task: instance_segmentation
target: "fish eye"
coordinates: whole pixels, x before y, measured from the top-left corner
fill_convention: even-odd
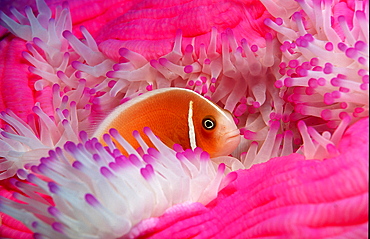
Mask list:
[[[205,117],[202,121],[203,126],[206,130],[210,130],[215,128],[216,124],[215,120],[206,117],[206,119]]]

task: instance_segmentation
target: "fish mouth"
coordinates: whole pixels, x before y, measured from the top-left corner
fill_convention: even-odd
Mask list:
[[[235,130],[230,131],[225,134],[224,135],[225,138],[227,139],[226,142],[227,144],[227,140],[228,141],[231,139],[232,139],[236,137],[239,137],[240,135],[240,130],[236,128]]]
[[[215,157],[222,156],[226,156],[230,154],[236,149],[240,142],[240,133],[239,129],[235,129],[224,134],[223,137],[226,139],[223,141],[223,145],[222,148],[213,156]]]

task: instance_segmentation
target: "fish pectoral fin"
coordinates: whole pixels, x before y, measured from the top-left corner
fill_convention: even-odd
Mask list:
[[[167,137],[163,138],[164,139],[160,138],[160,140],[168,147],[172,149],[173,149],[173,145],[177,143],[175,142],[174,141]]]

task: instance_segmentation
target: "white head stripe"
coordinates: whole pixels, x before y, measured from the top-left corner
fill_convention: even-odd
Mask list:
[[[191,149],[193,150],[197,147],[196,145],[195,130],[193,120],[193,101],[190,101],[189,104],[188,120],[189,132],[189,137]]]

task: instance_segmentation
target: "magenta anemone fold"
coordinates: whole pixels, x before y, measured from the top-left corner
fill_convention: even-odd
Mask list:
[[[0,238],[163,238],[168,237],[189,238],[282,237],[295,238],[305,235],[311,238],[365,238],[368,227],[368,180],[369,50],[369,0],[342,1],[337,0],[183,1],[158,2],[117,0],[108,2],[72,0],[65,2],[57,0],[20,0],[0,5]],[[212,158],[201,148],[186,149],[177,144],[169,148],[147,127],[142,135],[137,131],[131,132],[141,147],[134,148],[113,128],[100,141],[92,136],[97,126],[114,108],[150,91],[169,87],[186,88],[199,94],[231,113],[234,121],[240,131],[240,143],[230,155]],[[119,144],[126,150],[127,155],[119,152]],[[152,143],[151,148],[143,139],[148,137]]]

